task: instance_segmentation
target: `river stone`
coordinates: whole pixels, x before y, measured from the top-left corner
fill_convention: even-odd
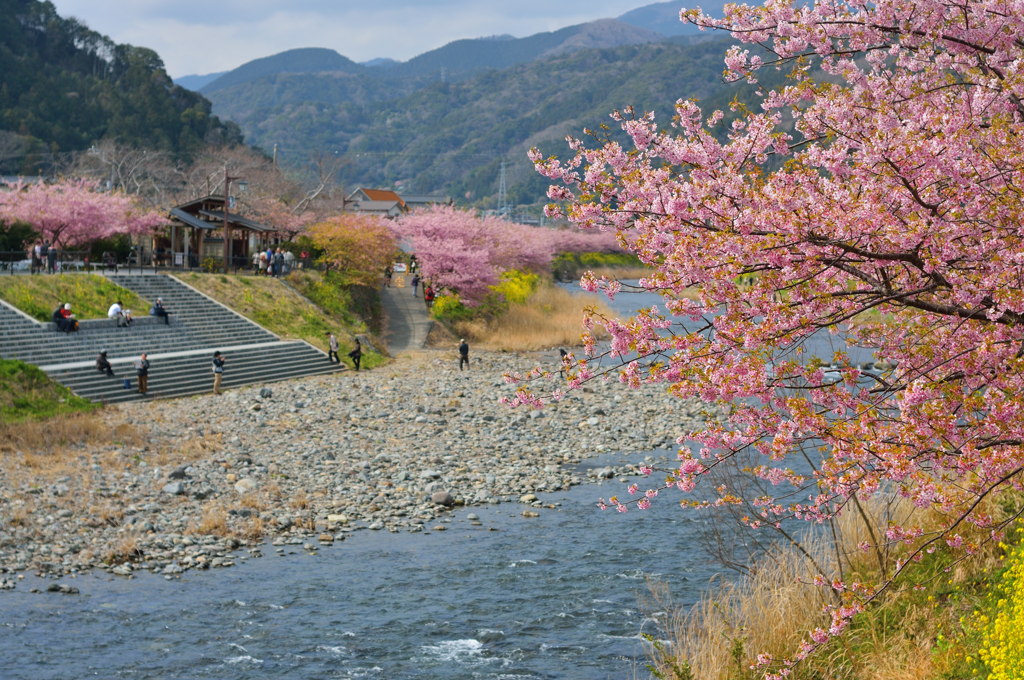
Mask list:
[[[241,494],[245,494],[258,488],[259,484],[256,480],[250,477],[246,477],[235,483],[234,487],[237,492]]]
[[[77,594],[81,591],[76,587],[61,583],[53,583],[48,586],[47,591],[50,592],[57,592],[65,594]]]
[[[173,470],[168,474],[168,479],[175,480],[180,480],[187,479],[188,476],[186,471],[188,466],[179,466]]]
[[[455,501],[451,494],[446,491],[437,491],[431,494],[431,500],[434,504],[449,507],[454,506]]]
[[[184,485],[181,481],[176,481],[166,484],[162,489],[163,492],[170,495],[184,495]]]
[[[272,388],[266,387],[262,387],[259,393],[260,398],[267,399],[271,398],[273,394]]]
[[[520,514],[524,517],[531,518],[535,518],[540,516],[539,512],[529,510],[525,510]]]
[[[535,502],[538,501],[538,497],[534,494],[531,493],[523,495],[519,498],[520,503],[531,504]]]

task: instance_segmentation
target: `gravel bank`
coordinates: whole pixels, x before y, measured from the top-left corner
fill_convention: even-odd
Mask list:
[[[9,463],[0,473],[0,587],[13,587],[20,572],[56,577],[99,568],[127,576],[141,569],[172,576],[189,569],[230,566],[242,547],[257,555],[268,539],[272,545],[301,544],[309,550],[341,540],[354,530],[420,531],[444,529],[443,516],[453,507],[505,502],[524,503],[524,512],[536,512],[541,505],[532,494],[559,490],[587,481],[587,476],[614,476],[628,470],[592,469],[584,474],[574,472],[575,464],[595,454],[612,451],[642,452],[668,445],[698,417],[699,406],[684,404],[651,387],[635,392],[615,382],[595,384],[542,411],[511,410],[496,401],[512,389],[500,377],[505,370],[527,370],[541,360],[556,365],[554,356],[474,353],[471,370],[459,372],[455,356],[427,350],[380,369],[238,389],[217,397],[213,395],[111,407],[102,414],[112,433],[110,443],[93,444],[63,455],[66,465],[53,465],[49,474]]]

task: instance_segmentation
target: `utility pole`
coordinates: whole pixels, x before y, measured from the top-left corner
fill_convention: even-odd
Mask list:
[[[223,221],[224,238],[223,249],[223,263],[225,275],[229,272],[231,260],[231,249],[229,212],[230,194],[229,188],[232,181],[241,180],[241,177],[229,176],[226,164],[224,170],[224,188]],[[247,184],[243,179],[239,184],[240,189],[244,190]]]

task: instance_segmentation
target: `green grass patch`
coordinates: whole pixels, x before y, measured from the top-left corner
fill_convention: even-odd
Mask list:
[[[619,252],[586,252],[580,253],[570,252],[557,255],[552,261],[551,266],[552,274],[556,280],[567,281],[577,279],[584,272],[590,270],[632,270],[641,271],[645,269],[641,261],[634,254]]]
[[[52,380],[38,367],[15,360],[0,359],[0,423],[7,424],[48,419],[54,416],[93,411],[101,406],[75,395],[71,391]]]
[[[338,337],[341,355],[347,353],[354,345],[354,335],[367,333],[367,327],[351,309],[351,298],[344,291],[324,282],[317,272],[296,272],[289,277],[287,286],[283,281],[273,278],[242,275],[204,274],[194,272],[178,276],[181,280],[283,338],[304,340],[324,351],[328,351],[327,332],[333,332]],[[384,364],[386,360],[383,356],[364,347],[362,367],[371,368]]]
[[[145,316],[148,312],[151,303],[133,292],[116,284],[101,275],[80,273],[65,273],[54,275],[20,276],[0,276],[0,297],[15,307],[38,321],[46,322],[50,321],[54,310],[66,301],[72,305],[72,311],[79,320],[105,318],[110,305],[120,299],[125,308],[132,310],[136,316]]]

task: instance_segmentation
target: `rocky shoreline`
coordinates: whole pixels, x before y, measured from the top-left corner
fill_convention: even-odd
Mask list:
[[[503,371],[527,371],[540,362],[556,367],[556,354],[474,353],[470,371],[459,371],[454,353],[424,350],[379,369],[242,388],[221,395],[125,404],[101,412],[111,441],[85,445],[73,451],[53,453],[51,466],[12,465],[19,455],[9,456],[0,474],[0,588],[12,588],[25,572],[56,579],[98,569],[129,577],[139,569],[172,577],[187,570],[231,566],[241,549],[258,555],[268,540],[272,546],[301,545],[311,551],[360,529],[396,531],[444,530],[443,518],[454,507],[518,501],[527,514],[544,510],[535,494],[565,489],[593,478],[636,473],[634,466],[575,471],[577,463],[606,451],[636,452],[635,465],[643,462],[641,452],[674,447],[674,438],[703,419],[701,404],[685,404],[653,386],[634,391],[613,380],[589,386],[542,410],[510,409],[497,401],[513,389],[501,379]],[[50,588],[73,593],[65,583]]]

